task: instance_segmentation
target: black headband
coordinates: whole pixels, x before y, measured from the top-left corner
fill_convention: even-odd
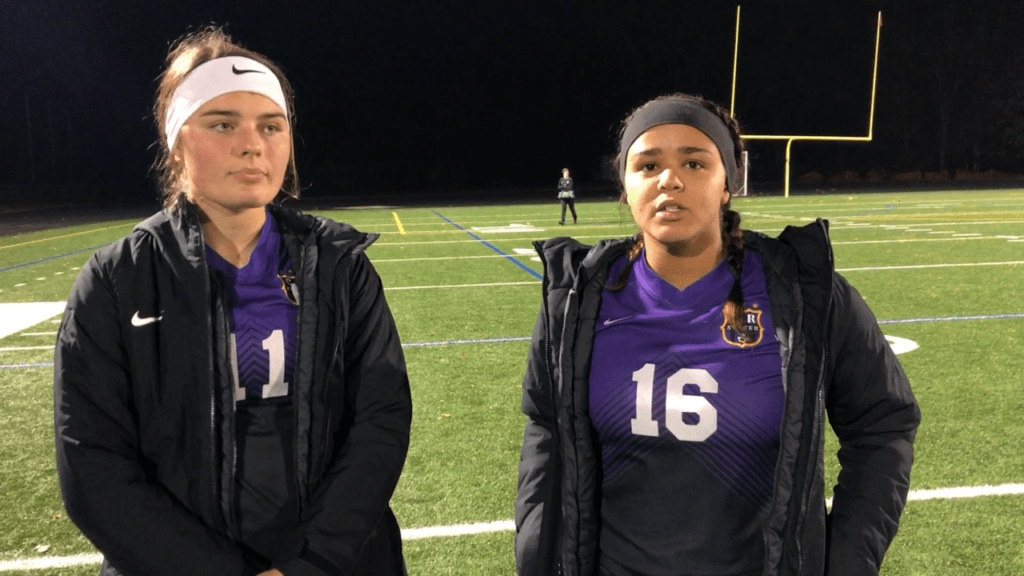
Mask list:
[[[738,178],[733,139],[730,131],[722,119],[695,100],[676,98],[669,98],[650,102],[635,112],[625,128],[620,145],[619,174],[624,182],[628,149],[643,133],[655,126],[667,124],[680,124],[692,126],[707,135],[717,147],[726,170],[727,186],[730,191],[735,191]]]

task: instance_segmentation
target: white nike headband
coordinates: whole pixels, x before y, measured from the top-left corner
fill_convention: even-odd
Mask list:
[[[208,61],[196,67],[188,74],[172,96],[164,127],[169,150],[173,150],[179,132],[184,123],[205,103],[223,94],[236,91],[245,91],[264,95],[280,106],[287,116],[288,110],[282,88],[275,74],[264,64],[249,58],[238,56],[229,56]]]

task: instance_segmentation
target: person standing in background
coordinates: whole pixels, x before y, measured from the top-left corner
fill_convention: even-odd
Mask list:
[[[561,215],[559,224],[564,226],[566,209],[568,205],[573,217],[573,223],[575,224],[577,220],[577,215],[574,206],[574,184],[568,168],[562,168],[562,176],[558,182],[558,197],[561,202]]]

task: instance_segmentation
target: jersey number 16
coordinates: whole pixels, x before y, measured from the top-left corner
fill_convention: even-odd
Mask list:
[[[684,384],[696,385],[702,393],[718,393],[718,382],[705,369],[681,368],[668,378],[665,397],[665,426],[678,440],[698,442],[706,440],[717,430],[717,410],[704,396],[683,393]],[[655,364],[647,363],[640,369],[633,372],[632,377],[637,386],[636,393],[636,417],[631,420],[632,433],[636,435],[651,436],[659,436],[658,422],[652,418],[652,412]],[[692,414],[698,417],[698,422],[691,424],[684,421],[683,414]]]

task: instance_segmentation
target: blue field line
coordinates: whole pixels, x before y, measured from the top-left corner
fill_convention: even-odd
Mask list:
[[[100,245],[84,248],[45,258],[14,265],[2,268],[0,268],[0,273],[46,262],[67,257],[84,252],[95,251],[105,246],[110,243],[106,243]]]
[[[462,226],[436,211],[432,211],[433,213],[458,229],[467,233],[470,237],[504,257],[511,262],[531,275],[538,280],[542,280],[542,275],[530,267],[524,264],[515,257],[503,251]]]

